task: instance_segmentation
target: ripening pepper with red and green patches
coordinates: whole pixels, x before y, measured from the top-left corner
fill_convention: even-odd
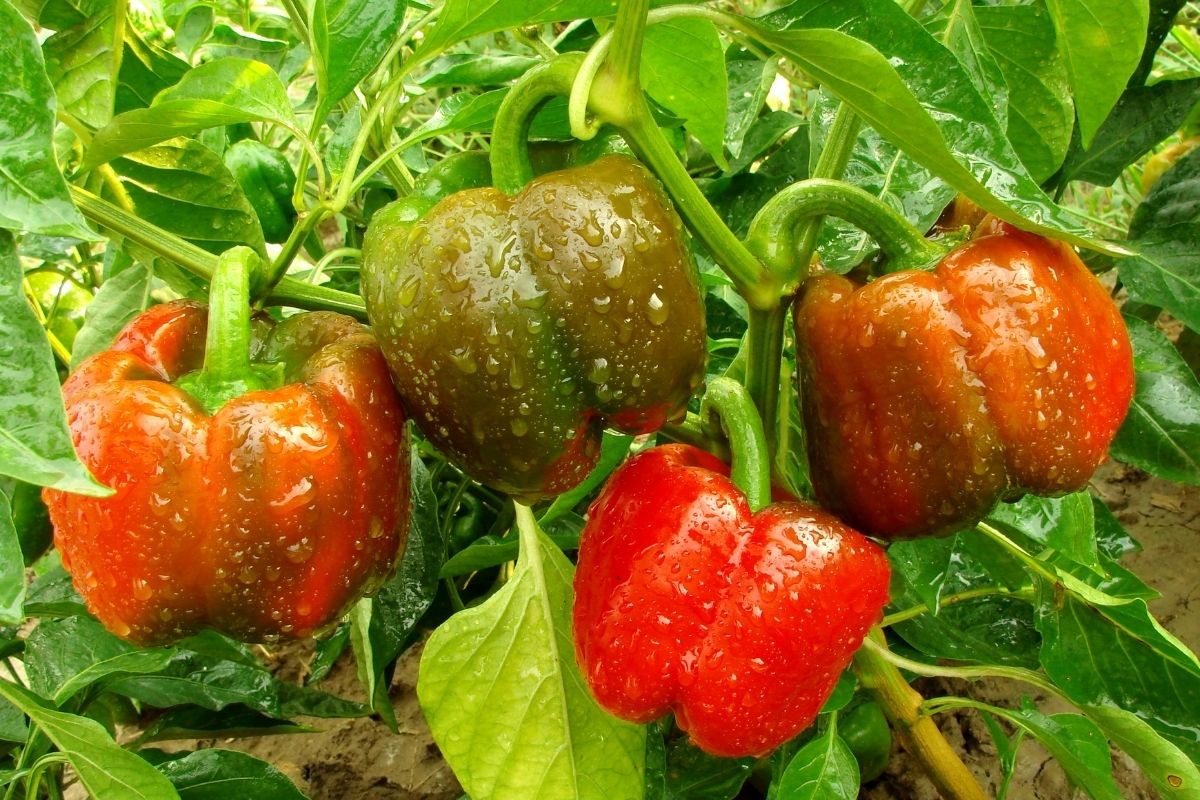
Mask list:
[[[186,299],[152,307],[128,324],[108,350],[86,359],[62,386],[70,427],[79,458],[98,480],[116,491],[102,498],[45,490],[57,549],[90,611],[115,635],[143,645],[169,643],[208,627],[247,641],[310,635],[343,615],[362,594],[378,587],[394,568],[407,537],[410,457],[402,412],[374,337],[356,320],[331,312],[300,313],[276,324],[263,314],[250,319],[244,285],[227,298],[234,307],[233,338],[214,348],[211,307]],[[243,247],[233,258],[257,258]],[[213,294],[224,285],[218,273]],[[213,354],[223,349],[227,364]]]
[[[529,502],[565,491],[582,481],[597,461],[602,430],[608,426],[629,433],[647,433],[684,414],[689,397],[704,379],[706,344],[705,313],[696,272],[676,214],[654,178],[632,158],[610,154],[588,164],[539,176],[513,197],[489,187],[465,188],[439,200],[422,189],[376,213],[363,243],[362,285],[368,313],[406,408],[425,437],[473,478]],[[432,185],[462,185],[463,181],[437,179]]]
[[[890,539],[954,533],[975,523],[1001,500],[1026,494],[1055,495],[1081,490],[1103,460],[1133,396],[1134,382],[1131,347],[1121,315],[1105,289],[1068,246],[992,221],[982,225],[973,239],[950,253],[931,271],[910,270],[889,274],[860,287],[842,276],[824,275],[811,279],[794,307],[801,391],[813,485],[820,503],[867,534]]]

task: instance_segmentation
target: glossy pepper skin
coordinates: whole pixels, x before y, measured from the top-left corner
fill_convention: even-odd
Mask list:
[[[775,503],[752,515],[742,494],[727,477],[727,466],[704,451],[685,445],[665,445],[640,453],[616,471],[591,509],[581,539],[575,582],[574,630],[577,659],[598,703],[618,717],[644,724],[674,709],[677,722],[701,749],[719,756],[763,754],[797,734],[813,721],[872,624],[878,621],[888,597],[889,567],[883,550],[827,513],[797,502]]]
[[[601,430],[607,426],[633,433],[651,432],[682,412],[704,374],[706,332],[704,310],[695,270],[676,215],[652,176],[634,160],[609,155],[589,165],[542,175],[513,198],[489,188],[464,191],[447,197],[425,213],[422,200],[398,202],[377,213],[364,239],[362,283],[369,315],[407,409],[426,437],[473,478],[529,502],[570,489],[586,476],[598,458]]]
[[[794,308],[802,395],[813,484],[821,504],[867,534],[892,539],[952,533],[976,523],[999,501],[1028,493],[1056,495],[1081,489],[1100,463],[1127,410],[1134,387],[1131,349],[1124,323],[1106,291],[1068,246],[995,223],[985,223],[977,237],[949,254],[932,272],[898,271],[860,287],[842,277],[830,275],[813,278]]]
[[[122,331],[110,349],[84,361],[62,387],[74,442],[82,462],[116,494],[98,499],[45,490],[58,549],[89,609],[116,635],[143,645],[167,643],[209,627],[246,641],[308,635],[342,615],[360,595],[377,587],[393,569],[407,537],[409,457],[402,412],[373,336],[351,318],[325,311],[296,315],[276,325],[264,318],[256,319],[251,354],[256,364],[283,364],[283,386],[234,397],[211,416],[172,382],[202,366],[207,320],[207,307],[190,300],[149,308]]]

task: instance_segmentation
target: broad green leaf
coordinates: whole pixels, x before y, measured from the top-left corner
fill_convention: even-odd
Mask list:
[[[1142,599],[1119,606],[1090,606],[1071,593],[1056,592],[1051,586],[1041,586],[1037,625],[1043,636],[1041,661],[1048,676],[1070,700],[1078,705],[1115,705],[1135,712],[1165,738],[1183,750],[1194,761],[1200,758],[1200,724],[1194,710],[1200,706],[1200,668],[1192,654],[1154,621]]]
[[[0,681],[0,696],[19,708],[64,753],[84,787],[91,796],[108,800],[167,800],[180,797],[170,782],[143,759],[117,745],[99,723],[94,720],[49,709],[44,706],[36,695],[21,687],[5,681]]]
[[[174,653],[166,666],[155,674],[132,675],[115,679],[105,685],[107,690],[157,708],[165,708],[190,704],[215,711],[238,704],[272,716],[283,716],[280,700],[280,685],[265,669],[194,652],[181,650]]]
[[[1085,706],[1081,710],[1099,726],[1106,736],[1134,759],[1163,798],[1178,798],[1182,800],[1200,800],[1200,772],[1180,749],[1156,733],[1147,723],[1131,712],[1109,706]]]
[[[1029,175],[1006,137],[1005,130],[956,57],[891,0],[855,0],[846,3],[814,5],[803,0],[766,18],[769,23],[790,26],[788,30],[759,29],[755,36],[781,53],[848,105],[888,141],[989,212],[1024,229],[1095,249],[1120,252],[1119,246],[1095,241],[1087,229],[1052,201]]]
[[[732,158],[741,155],[744,139],[748,131],[759,116],[777,73],[778,60],[773,58],[762,60],[751,57],[732,57],[740,54],[737,48],[730,48],[726,55],[727,91],[727,102],[728,106],[724,136],[725,146]]]
[[[298,132],[299,127],[283,84],[271,68],[260,62],[231,57],[216,60],[190,70],[174,85],[158,93],[150,108],[131,110],[118,115],[96,134],[85,155],[83,169],[89,169],[122,155],[146,148],[175,137],[190,135],[207,128],[253,121],[275,122]]]
[[[290,51],[287,41],[272,38],[226,24],[215,24],[202,49],[203,57],[215,59],[238,58],[265,64],[279,74]]]
[[[482,4],[474,0],[448,0],[442,5],[436,24],[427,34],[416,56],[425,57],[439,53],[454,43],[489,32],[541,23],[592,17],[612,16],[616,9],[616,0],[492,0]]]
[[[22,274],[11,233],[0,231],[0,473],[34,484],[95,496],[107,496],[111,491],[95,482],[76,458],[67,424],[57,373],[49,344],[24,295]]]
[[[0,624],[21,625],[24,621],[25,580],[24,561],[22,557],[21,548],[11,513],[11,506],[7,495],[0,491]]]
[[[1121,800],[1122,796],[1113,781],[1111,759],[1105,738],[1093,722],[1085,717],[1074,714],[1044,715],[1034,708],[1028,707],[1017,710],[991,708],[992,713],[999,715],[1036,738],[1056,759],[1074,784],[1084,789],[1093,800]]]
[[[934,659],[947,658],[962,661],[986,664],[1001,664],[1029,668],[1037,668],[1040,637],[1035,627],[1034,607],[1026,600],[1006,595],[995,595],[967,600],[943,607],[937,616],[924,614],[896,625],[894,630],[907,642],[922,653]],[[903,602],[905,598],[901,595],[896,601]]]
[[[1164,80],[1149,86],[1132,88],[1126,91],[1097,132],[1091,147],[1085,151],[1073,154],[1064,169],[1068,178],[1106,186],[1114,183],[1124,170],[1177,130],[1200,100],[1200,77],[1180,80]]]
[[[109,0],[18,0],[14,5],[32,22],[43,28],[55,31],[63,30],[79,23],[94,15],[109,4]]]
[[[643,86],[648,94],[671,113],[684,120],[684,128],[695,137],[721,168],[727,166],[724,149],[728,83],[723,46],[715,26],[707,20],[680,19],[649,26],[645,32],[640,74]]]
[[[139,313],[147,308],[149,303],[152,272],[142,264],[136,264],[104,282],[86,312],[85,322],[76,336],[72,353],[72,365],[76,367],[89,356],[108,348],[119,332]]]
[[[146,41],[135,27],[127,25],[125,32],[125,43],[115,100],[115,112],[120,113],[134,109],[148,107],[158,93],[177,83],[190,68],[188,63]]]
[[[975,84],[990,101],[996,117],[1002,124],[1007,124],[1009,85],[993,51],[986,40],[973,6],[970,0],[954,0],[943,11],[935,34],[957,57]]]
[[[760,158],[786,134],[794,130],[804,123],[803,118],[786,111],[772,111],[756,119],[746,132],[740,143],[741,150],[732,158],[725,174],[731,176],[744,171]]]
[[[10,742],[20,744],[26,741],[28,734],[28,727],[24,714],[14,706],[5,703],[0,705],[0,742]]]
[[[529,56],[509,54],[491,54],[458,53],[444,56],[433,62],[418,82],[423,86],[430,87],[465,86],[497,86],[518,78],[534,65],[540,63],[540,59]]]
[[[143,753],[174,786],[182,800],[229,800],[233,798],[252,798],[256,800],[306,800],[304,796],[286,776],[271,764],[242,752],[219,749],[205,749],[192,752],[167,754],[160,751],[143,751]]]
[[[311,37],[319,97],[316,114],[320,120],[365,77],[373,71],[387,52],[404,19],[406,3],[400,0],[315,0],[312,12]]]
[[[974,11],[985,39],[1008,85],[1007,135],[1018,155],[1034,180],[1041,182],[1051,176],[1061,165],[1070,145],[1074,114],[1066,65],[1058,48],[1056,34],[1048,13],[1042,5],[1032,5],[975,7]]]
[[[72,27],[58,32],[44,42],[43,49],[47,72],[62,110],[70,114],[90,128],[100,128],[112,118],[121,51],[114,49],[115,25],[114,9],[110,6]]]
[[[220,739],[265,736],[315,732],[314,728],[275,718],[247,708],[231,707],[216,711],[190,706],[169,710],[155,717],[142,731],[138,738],[138,744],[185,739],[208,738]]]
[[[0,488],[7,498],[10,506],[11,516],[23,561],[26,567],[30,566],[45,553],[51,544],[53,532],[48,509],[42,497],[42,489],[32,484],[13,479],[0,479]]]
[[[884,139],[872,128],[864,127],[859,133],[844,175],[844,180],[880,198],[920,230],[929,230],[955,194],[955,190]],[[863,232],[847,222],[828,217],[823,224],[818,248],[824,265],[833,271],[844,272],[858,265],[877,250],[877,244]],[[819,153],[835,118],[838,105],[837,99],[822,91],[817,96],[810,118],[809,132],[812,142],[811,153]]]
[[[440,570],[440,578],[456,577],[491,568],[516,559],[519,553],[519,539],[511,535],[503,538],[491,535],[483,535],[445,561]],[[546,534],[548,539],[560,550],[573,550],[578,549],[580,535],[576,532],[565,534]]]
[[[1170,341],[1151,323],[1132,317],[1125,317],[1133,346],[1137,381],[1136,390],[1129,412],[1110,449],[1113,457],[1170,480],[1200,485],[1200,383]]]
[[[1140,86],[1145,83],[1152,70],[1157,52],[1169,33],[1179,12],[1186,4],[1188,0],[1149,0],[1149,26],[1146,40],[1139,65],[1130,79],[1128,86]]]
[[[473,800],[524,800],[535,797],[604,800],[642,797],[646,729],[614,719],[596,705],[576,664],[571,634],[571,617],[573,566],[541,532],[528,509],[518,505],[521,555],[511,579],[484,603],[454,615],[431,635],[423,654],[417,688],[418,698],[437,744]]]
[[[1068,68],[1083,146],[1090,147],[1095,134],[1116,103],[1141,59],[1149,21],[1149,0],[1047,0]]]
[[[175,651],[167,649],[137,649],[117,639],[102,628],[99,624],[87,617],[71,617],[41,622],[28,637],[25,662],[31,689],[60,707],[80,691],[99,681],[118,675],[153,673],[165,668]]]
[[[988,520],[1008,529],[1017,531],[1046,548],[1052,548],[1073,561],[1087,567],[1098,574],[1101,573],[1096,538],[1092,500],[1086,492],[1079,492],[1062,497],[1050,498],[1027,495],[1015,503],[1001,503],[993,511]]]
[[[178,23],[174,25],[177,46],[190,60],[199,46],[204,43],[213,30],[215,12],[212,6],[205,3],[197,3],[186,10]]]
[[[0,82],[6,88],[0,96],[0,227],[92,241],[97,239],[70,200],[66,184],[55,160],[52,142],[55,120],[55,94],[47,74],[41,49],[32,28],[6,0],[0,0]]]
[[[1130,225],[1129,238],[1138,254],[1119,263],[1119,274],[1132,299],[1164,308],[1193,330],[1200,331],[1200,259],[1195,258],[1200,246],[1200,150],[1195,150],[1182,158],[1160,178],[1137,209]]]
[[[175,234],[212,253],[218,254],[236,245],[246,245],[264,254],[265,248],[261,227],[254,209],[241,187],[219,156],[196,140],[178,138],[126,155],[113,161],[112,166],[118,175],[136,214],[144,221]],[[141,251],[130,245],[131,254],[138,255]]]
[[[849,748],[834,730],[830,729],[807,744],[792,758],[781,778],[777,796],[781,800],[853,800],[858,797],[860,774],[857,762]]]

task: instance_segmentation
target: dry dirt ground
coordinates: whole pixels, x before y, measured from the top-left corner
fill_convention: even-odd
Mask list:
[[[402,660],[390,691],[401,729],[395,734],[373,719],[316,723],[321,733],[224,742],[210,740],[195,744],[243,749],[279,766],[312,800],[454,800],[460,796],[458,785],[439,753],[421,716],[414,689],[420,650],[414,647]],[[1200,614],[1192,611],[1189,603],[1200,598],[1200,488],[1177,486],[1114,463],[1102,469],[1092,485],[1145,549],[1124,562],[1164,594],[1150,606],[1165,626],[1194,649],[1200,649]],[[991,797],[1001,780],[994,747],[981,719],[972,711],[942,717],[938,723]],[[1070,800],[1074,795],[1061,769],[1036,743],[1025,742],[1008,796],[1014,800]],[[912,760],[898,746],[884,776],[864,787],[861,797],[871,800],[934,800],[939,796]],[[1028,691],[1023,685],[988,680],[971,684],[928,681],[916,685],[927,696],[966,694],[997,705],[1015,706]],[[1125,796],[1131,800],[1157,797],[1133,763],[1121,753],[1114,753],[1116,776]],[[347,697],[361,697],[352,662],[345,658],[321,687]],[[290,653],[281,668],[286,672],[298,669],[303,654]],[[1033,699],[1050,711],[1065,710],[1032,693]]]

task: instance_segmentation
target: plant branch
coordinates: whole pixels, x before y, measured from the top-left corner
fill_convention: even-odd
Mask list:
[[[887,650],[882,632],[877,629],[871,632],[854,659],[854,669],[861,683],[874,695],[908,752],[916,757],[943,797],[949,800],[987,800],[983,790],[930,718],[923,714],[923,697],[910,687],[893,663],[879,654],[880,648]],[[878,647],[866,646],[874,642]]]

